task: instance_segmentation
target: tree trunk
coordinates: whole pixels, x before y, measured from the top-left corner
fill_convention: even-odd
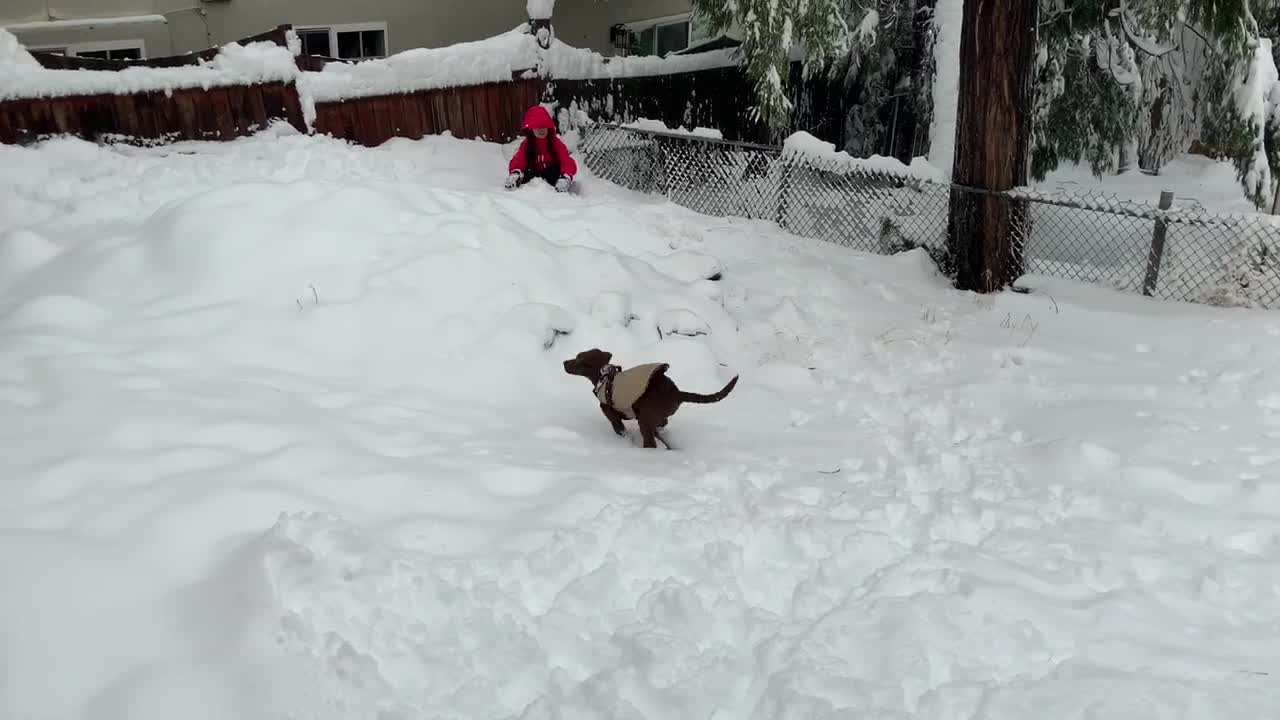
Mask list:
[[[987,292],[1001,290],[1023,273],[1022,246],[1026,239],[1027,210],[1025,201],[1014,201],[999,193],[1026,183],[1030,134],[1034,44],[1038,0],[966,0],[963,8],[953,181],[964,189],[952,188],[948,226],[948,243],[956,266],[956,284],[960,289]]]

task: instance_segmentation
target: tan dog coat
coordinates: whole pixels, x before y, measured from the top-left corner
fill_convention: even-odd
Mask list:
[[[632,407],[645,391],[654,373],[666,367],[666,363],[650,363],[633,367],[617,373],[612,379],[612,407],[621,413],[626,419],[635,419]],[[608,404],[608,383],[600,385],[595,392],[600,404]]]

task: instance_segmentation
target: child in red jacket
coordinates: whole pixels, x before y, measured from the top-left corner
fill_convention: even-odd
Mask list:
[[[541,177],[559,192],[565,192],[570,189],[577,167],[566,146],[558,136],[551,114],[542,105],[535,105],[525,113],[522,128],[524,139],[509,162],[509,175],[505,183],[507,190],[524,184],[536,177]]]

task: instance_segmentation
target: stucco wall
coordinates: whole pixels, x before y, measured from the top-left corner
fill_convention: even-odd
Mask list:
[[[23,45],[34,48],[49,47],[65,47],[75,45],[130,40],[142,40],[147,57],[167,56],[174,52],[169,24],[165,22],[138,22],[134,23],[115,23],[100,25],[74,25],[34,29],[16,29],[11,31]]]
[[[0,0],[0,24],[48,20],[50,13],[60,20],[162,14],[168,19],[168,26],[112,25],[15,32],[21,41],[32,46],[136,38],[145,40],[149,56],[195,51],[263,32],[285,22],[297,26],[387,22],[387,52],[394,53],[415,47],[436,47],[488,37],[509,30],[526,21],[523,0],[235,0],[203,3],[204,14],[199,13],[200,0]],[[689,12],[690,0],[558,0],[553,21],[562,42],[612,55],[608,31],[615,23],[648,19]]]
[[[553,22],[557,38],[563,42],[572,46],[590,49],[607,56],[613,54],[609,33],[613,24],[643,20],[690,12],[691,6],[690,0],[557,0]]]
[[[380,22],[387,22],[387,52],[394,53],[415,47],[440,47],[458,42],[482,39],[509,30],[526,21],[524,3],[517,0],[361,0],[282,0],[274,2],[233,2],[206,5],[210,28],[216,42],[223,43],[260,32],[280,24],[289,23],[296,26]]]
[[[24,22],[48,20],[45,0],[6,0],[0,3],[0,26],[12,22]]]

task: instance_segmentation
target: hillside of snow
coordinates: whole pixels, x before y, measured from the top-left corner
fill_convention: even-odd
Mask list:
[[[61,139],[30,148],[0,146],[0,570],[0,718],[43,720],[554,718],[1129,720],[1257,720],[1280,708],[1274,632],[1280,624],[1280,485],[1280,314],[1158,302],[1082,285],[1031,278],[1032,293],[979,297],[951,290],[920,252],[880,258],[784,234],[768,224],[703,216],[602,183],[583,171],[581,196],[559,195],[536,183],[513,193],[500,189],[511,147],[439,137],[366,149],[282,130],[235,142],[131,149]],[[667,433],[676,450],[648,450],[611,432],[583,379],[564,375],[560,362],[586,347],[608,348],[623,365],[661,360],[682,389],[711,393],[736,373],[743,379],[722,404],[681,407]]]

